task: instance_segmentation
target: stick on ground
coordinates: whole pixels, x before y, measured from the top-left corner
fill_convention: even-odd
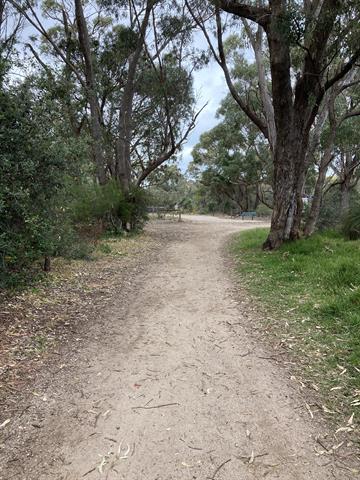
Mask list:
[[[212,476],[213,477],[208,477],[209,480],[215,480],[215,477],[224,466],[231,461],[231,458],[225,461],[217,467]]]

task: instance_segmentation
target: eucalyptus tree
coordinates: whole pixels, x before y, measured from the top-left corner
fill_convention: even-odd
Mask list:
[[[8,0],[0,0],[0,57],[2,62],[10,59],[10,57],[14,52],[14,47],[17,41],[17,38],[21,30],[23,24],[23,20],[20,14],[11,5]]]
[[[339,187],[340,191],[340,214],[343,219],[346,215],[350,207],[350,194],[358,184],[360,177],[360,145],[359,136],[360,122],[358,117],[352,116],[348,122],[342,124],[338,131],[335,146],[333,158],[330,167],[334,174],[331,182],[326,189]]]
[[[314,232],[319,216],[324,194],[336,185],[340,185],[342,190],[342,207],[339,214],[343,215],[348,207],[349,190],[356,185],[356,175],[358,164],[357,160],[359,147],[358,140],[358,121],[356,117],[360,116],[359,87],[360,78],[358,69],[354,69],[351,73],[335,84],[327,93],[313,130],[307,154],[312,156],[317,169],[317,177],[308,216],[305,223],[304,232],[307,237]],[[336,182],[332,181],[331,173],[336,174]],[[330,172],[330,181],[328,178]]]
[[[100,12],[91,26],[92,36],[88,33],[90,29],[85,17],[82,3],[76,0],[72,2],[60,1],[43,1],[37,9],[34,4],[28,0],[21,2],[14,0],[8,0],[39,35],[40,51],[36,48],[36,36],[32,35],[28,40],[27,44],[35,58],[45,71],[52,82],[61,82],[63,87],[63,98],[74,131],[84,125],[82,119],[77,126],[76,117],[80,114],[74,110],[72,103],[74,97],[82,96],[85,100],[84,111],[90,134],[97,179],[103,185],[106,181],[106,160],[104,156],[104,148],[98,94],[96,87],[93,41],[98,29],[103,25],[99,22]],[[87,111],[89,105],[89,116]],[[82,101],[77,103],[81,105]]]
[[[212,197],[218,205],[227,204],[230,209],[243,211],[256,209],[259,203],[263,203],[272,208],[272,194],[271,190],[272,172],[271,156],[266,142],[258,130],[243,112],[237,108],[237,104],[229,94],[222,102],[217,114],[221,120],[219,124],[209,131],[202,134],[199,142],[192,151],[193,161],[191,165],[191,171],[196,177],[198,182],[208,187]],[[247,64],[249,71],[249,78],[252,78],[251,65]],[[240,92],[241,86],[236,86]],[[245,67],[245,61],[241,64]]]
[[[189,8],[209,42],[212,52],[223,71],[231,93],[240,107],[268,140],[273,154],[274,172],[273,184],[274,196],[274,205],[270,233],[263,247],[271,249],[278,247],[285,240],[298,238],[300,234],[303,190],[309,166],[307,153],[309,145],[310,134],[327,91],[353,69],[360,55],[359,42],[359,2],[354,0],[309,0],[289,2],[285,0],[254,1],[242,2],[231,0],[213,0],[208,3],[208,11],[204,13],[199,1],[187,1]],[[238,94],[232,79],[223,40],[224,31],[230,20],[239,29],[244,28],[251,31],[250,40],[265,37],[269,59],[271,83],[271,98],[260,88],[265,115],[259,117],[245,97]],[[205,22],[210,17],[214,20],[216,44],[213,44],[210,25]],[[259,57],[258,64],[259,82],[261,86],[263,74],[259,69],[263,61]]]
[[[198,60],[192,49],[191,36],[194,26],[182,1],[160,2],[150,0],[146,2],[132,3],[132,21],[138,25],[139,34],[135,50],[129,58],[127,79],[123,90],[119,112],[119,131],[116,146],[116,173],[126,191],[131,183],[141,185],[151,173],[178,152],[193,128],[201,110],[195,113],[194,106],[195,100],[192,87],[192,72]]]
[[[43,1],[41,5],[41,15],[29,0],[20,3],[16,0],[8,0],[40,35],[37,43],[32,36],[27,42],[32,54],[49,78],[63,95],[63,102],[75,136],[84,128],[90,133],[97,178],[100,184],[106,183],[109,178],[116,178],[125,193],[129,191],[131,185],[141,185],[152,171],[160,166],[178,152],[193,128],[198,114],[193,110],[194,96],[192,89],[191,34],[193,26],[185,8],[181,2],[175,1],[165,5],[160,1],[149,0],[105,2],[100,0],[94,5],[75,0]]]

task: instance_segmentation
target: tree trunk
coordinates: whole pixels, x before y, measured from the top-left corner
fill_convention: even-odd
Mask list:
[[[268,138],[271,150],[274,150],[276,142],[276,129],[274,115],[274,110],[271,97],[268,88],[263,55],[262,51],[263,45],[263,28],[259,24],[258,26],[256,34],[254,35],[246,19],[243,19],[243,23],[253,49],[258,73],[258,82],[260,95],[268,129]]]
[[[129,191],[131,180],[131,166],[130,159],[131,153],[132,121],[132,109],[134,94],[134,90],[133,79],[130,78],[130,66],[129,68],[129,75],[123,93],[120,110],[119,121],[119,135],[116,144],[116,157],[115,174],[120,184],[122,190],[125,194]]]
[[[326,175],[328,167],[328,163],[322,161],[319,168],[319,172],[314,191],[314,193],[308,218],[307,219],[304,230],[304,236],[308,237],[313,234],[319,217],[323,196],[323,190],[326,178]]]
[[[279,247],[285,240],[289,239],[295,211],[296,200],[294,188],[295,172],[295,160],[299,150],[299,142],[295,137],[296,131],[294,123],[294,116],[293,93],[290,72],[290,52],[288,44],[284,40],[278,26],[278,19],[284,14],[282,2],[276,2],[273,6],[273,12],[270,25],[267,31],[270,55],[270,62],[272,82],[272,92],[276,133],[276,142],[274,150],[274,178],[273,183],[274,201],[270,232],[268,237],[263,246],[264,249],[274,249]]]
[[[323,194],[323,190],[326,178],[327,171],[333,157],[332,155],[337,126],[334,115],[333,106],[329,108],[329,116],[331,128],[327,146],[321,159],[318,176],[315,187],[309,215],[305,225],[304,232],[306,237],[310,236],[314,231],[319,217]]]
[[[275,149],[274,162],[274,176],[273,189],[274,193],[273,204],[273,208],[270,233],[266,241],[263,246],[264,249],[274,249],[279,247],[285,240],[289,239],[294,217],[296,200],[294,190],[294,164],[291,152],[287,152],[285,148],[280,149],[280,145],[279,138]]]
[[[154,4],[154,0],[148,0],[143,18],[140,27],[139,36],[135,50],[130,57],[128,65],[127,80],[125,84],[120,107],[119,118],[119,134],[116,143],[115,153],[116,159],[115,174],[124,193],[129,192],[131,181],[131,145],[133,125],[132,124],[133,103],[135,92],[135,82],[136,72],[145,40],[145,36],[149,21],[151,11]]]
[[[306,176],[308,170],[308,166],[305,160],[308,141],[308,136],[304,135],[302,125],[295,121],[292,125],[290,122],[287,128],[283,127],[283,131],[278,133],[278,138],[275,150],[274,161],[274,176],[273,189],[274,195],[272,216],[270,233],[263,247],[265,249],[273,249],[278,248],[285,240],[295,240],[299,238],[301,233],[301,224],[303,205],[303,195]]]
[[[45,256],[44,258],[43,269],[44,272],[50,272],[51,270],[51,260],[49,256]]]
[[[75,0],[75,10],[79,41],[80,48],[84,58],[85,68],[86,92],[90,110],[90,131],[92,139],[92,145],[94,160],[96,167],[96,172],[98,180],[100,184],[105,184],[107,180],[106,175],[105,161],[103,151],[103,137],[100,120],[100,113],[96,89],[96,85],[93,66],[93,62],[90,45],[90,41],[86,22],[84,14],[81,0]]]
[[[341,193],[341,203],[340,208],[342,218],[346,215],[349,210],[350,206],[350,179],[348,176],[341,185],[340,189]]]

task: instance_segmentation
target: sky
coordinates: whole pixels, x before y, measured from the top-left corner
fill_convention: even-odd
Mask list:
[[[228,92],[223,73],[221,69],[215,61],[211,61],[206,67],[194,73],[194,88],[197,100],[197,108],[200,109],[206,102],[207,105],[198,118],[196,127],[190,134],[187,141],[182,150],[182,158],[179,165],[182,171],[185,172],[189,163],[192,159],[191,152],[193,148],[198,142],[201,134],[211,129],[219,121],[216,117],[216,112],[222,99],[225,97]]]
[[[197,109],[200,109],[204,104],[208,102],[206,107],[198,118],[196,127],[190,134],[187,141],[182,150],[182,156],[178,165],[184,174],[188,165],[192,160],[191,152],[193,148],[198,142],[201,134],[209,130],[217,124],[220,120],[216,118],[216,113],[221,101],[229,92],[221,67],[212,58],[208,65],[204,68],[193,73],[194,79],[194,89],[197,100]],[[195,32],[193,42],[194,47],[200,50],[208,50],[208,44],[201,32]],[[247,49],[243,51],[245,56],[249,61],[253,60],[251,50]],[[212,37],[212,41],[216,44],[216,42]]]

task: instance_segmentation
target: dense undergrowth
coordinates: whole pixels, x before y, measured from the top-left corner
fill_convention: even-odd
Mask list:
[[[304,366],[303,374],[316,383],[327,396],[327,402],[333,406],[352,412],[360,406],[360,241],[346,241],[339,233],[331,231],[316,234],[310,238],[291,243],[284,244],[279,250],[271,252],[262,251],[261,246],[266,237],[267,229],[256,229],[239,234],[232,245],[232,250],[237,260],[237,269],[248,290],[256,296],[276,320],[271,319],[269,329],[273,328],[282,339],[281,341],[299,354],[300,361]]]
[[[8,213],[7,218],[3,217],[0,223],[0,289],[16,289],[26,287],[44,278],[44,259],[46,257],[48,269],[51,268],[50,258],[62,257],[66,259],[91,259],[100,239],[107,236],[121,236],[140,231],[147,217],[145,192],[140,189],[133,189],[126,197],[121,191],[116,181],[109,181],[104,187],[92,182],[75,185],[64,185],[58,199],[49,208],[46,216],[36,211],[37,191],[15,212],[8,207],[12,202],[8,201],[0,210]],[[16,215],[17,221],[15,226],[14,221]]]

